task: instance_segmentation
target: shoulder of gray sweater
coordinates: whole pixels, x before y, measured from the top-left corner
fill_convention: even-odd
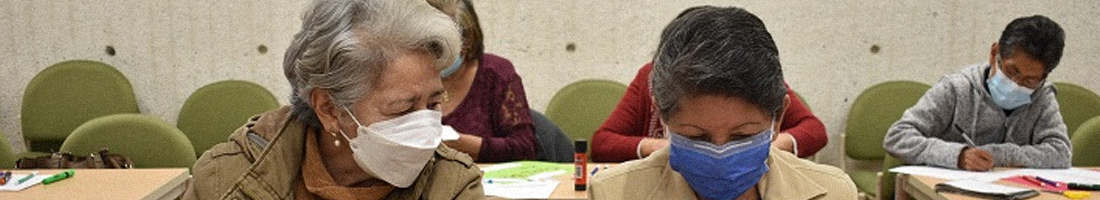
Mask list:
[[[938,84],[944,84],[955,91],[969,91],[973,88],[980,86],[983,84],[982,72],[984,68],[984,64],[976,64],[965,68],[955,73],[945,75],[940,79]],[[933,88],[938,87],[934,85]]]

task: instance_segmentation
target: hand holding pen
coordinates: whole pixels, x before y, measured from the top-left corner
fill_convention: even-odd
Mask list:
[[[967,142],[967,146],[961,151],[957,162],[958,168],[970,171],[987,171],[993,168],[993,156],[988,152],[977,147],[977,146],[969,136],[958,124],[954,124],[954,128],[962,135],[963,139]]]

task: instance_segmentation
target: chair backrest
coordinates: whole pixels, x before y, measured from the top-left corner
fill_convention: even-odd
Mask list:
[[[209,84],[200,88],[190,95],[181,108],[176,125],[185,134],[192,144],[196,155],[200,155],[217,143],[227,141],[228,136],[241,126],[246,123],[251,116],[270,110],[278,108],[279,104],[274,95],[262,86],[251,82],[238,80],[227,80]]]
[[[560,128],[540,112],[532,109],[530,111],[535,127],[535,135],[540,147],[538,155],[539,160],[554,162],[573,162],[574,147],[571,141]]]
[[[1063,120],[1067,127],[1067,133],[1072,137],[1078,127],[1087,120],[1100,115],[1100,96],[1093,92],[1083,87],[1069,83],[1059,82],[1055,82],[1056,91],[1056,98],[1058,102],[1060,110]]]
[[[1084,167],[1091,167],[1100,166],[1100,139],[1100,116],[1094,117],[1082,123],[1080,127],[1076,131],[1071,139],[1072,155],[1072,160],[1073,166]]]
[[[196,156],[190,143],[181,131],[164,120],[147,115],[137,114],[115,114],[94,119],[78,127],[65,141],[61,147],[61,151],[82,155],[96,152],[103,148],[107,148],[111,153],[117,153],[132,159],[136,168],[190,167],[195,163]]]
[[[15,167],[15,162],[18,158],[14,151],[11,147],[11,143],[8,139],[8,136],[0,132],[0,169],[11,169]]]
[[[930,87],[929,85],[912,81],[888,81],[865,89],[854,101],[848,115],[845,132],[844,142],[845,154],[849,157],[859,160],[882,160],[886,153],[882,146],[885,134],[892,125],[901,118],[905,110],[915,105],[918,101]]]
[[[107,115],[121,113],[140,113],[131,84],[125,76],[115,68],[101,62],[81,60],[58,63],[47,68],[37,74],[26,87],[23,98],[21,112],[22,133],[29,146],[31,151],[47,152],[51,150],[57,150],[63,140],[78,126],[94,118]]]
[[[561,128],[571,139],[577,139],[582,138],[590,141],[591,137],[601,124],[606,120],[622,97],[626,90],[627,86],[618,82],[607,80],[601,80],[589,79],[575,82],[566,86],[557,92],[552,98],[549,103],[545,113],[547,117]]]

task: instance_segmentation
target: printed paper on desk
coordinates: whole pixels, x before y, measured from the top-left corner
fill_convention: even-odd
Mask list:
[[[13,176],[8,183],[0,186],[0,192],[11,192],[20,191],[27,188],[41,183],[45,179],[50,175],[45,175],[39,174],[25,181],[21,184],[18,183],[20,179],[30,175],[29,173],[27,174],[13,174]]]
[[[899,166],[901,167],[896,167],[889,170],[891,172],[905,174],[926,176],[949,180],[956,180],[971,179],[981,181],[992,181],[1011,176],[1013,175],[999,171],[983,172],[977,172],[926,166]]]
[[[483,173],[484,171],[483,179],[517,179],[540,180],[549,179],[554,176],[562,174],[571,174],[573,169],[573,164],[558,163],[534,161],[517,161],[513,162],[501,163],[496,165],[482,168]]]
[[[517,161],[515,162],[508,162],[482,168],[484,172],[482,183],[484,191],[486,196],[492,196],[517,199],[546,199],[550,196],[560,183],[551,177],[564,174],[571,174],[573,168],[572,164],[555,163],[534,161]]]
[[[506,184],[492,183],[487,183],[487,180],[483,180],[482,182],[485,195],[513,199],[548,199],[560,182],[557,181],[531,181],[510,183]]]

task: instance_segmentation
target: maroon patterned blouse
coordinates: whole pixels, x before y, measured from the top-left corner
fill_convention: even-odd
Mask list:
[[[532,160],[537,158],[538,145],[534,133],[534,127],[521,79],[515,71],[514,66],[507,59],[486,53],[480,58],[480,63],[470,89],[463,101],[449,114],[442,119],[443,125],[450,125],[459,132],[478,136],[483,138],[482,144],[477,162],[499,162],[519,160]]]

